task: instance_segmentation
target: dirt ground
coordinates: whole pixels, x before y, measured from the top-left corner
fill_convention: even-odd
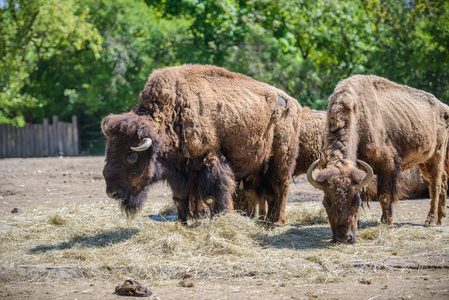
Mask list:
[[[443,262],[439,268],[399,268],[387,273],[372,272],[369,278],[346,278],[340,283],[328,283],[304,284],[294,278],[287,280],[238,278],[231,280],[218,278],[212,281],[196,280],[193,287],[184,287],[179,284],[179,280],[167,281],[156,283],[150,281],[141,283],[153,291],[152,299],[449,299],[449,253],[443,253]],[[0,234],[4,234],[7,225],[3,219],[17,209],[19,214],[43,205],[50,206],[56,203],[66,203],[70,205],[84,203],[92,203],[109,200],[105,193],[105,184],[102,174],[104,157],[83,157],[65,158],[7,159],[0,160]],[[92,278],[82,278],[50,279],[40,282],[30,282],[25,279],[15,282],[0,282],[0,299],[123,299],[113,293],[115,286],[120,282],[99,282]],[[396,216],[405,215],[411,216],[410,221],[420,225],[424,222],[429,206],[429,199],[400,201],[395,210]],[[291,185],[288,198],[289,202],[321,200],[322,194],[307,183],[304,176],[300,176]],[[148,201],[168,203],[172,201],[170,189],[164,184],[157,184],[152,188]],[[380,210],[378,203],[372,203],[371,210]],[[441,229],[449,230],[447,217]],[[0,268],[8,263],[0,260]]]

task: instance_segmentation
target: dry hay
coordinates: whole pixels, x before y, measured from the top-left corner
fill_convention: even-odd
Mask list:
[[[128,222],[116,206],[106,202],[87,205],[40,207],[30,212],[8,216],[1,222],[10,226],[0,237],[0,281],[25,280],[36,281],[43,280],[42,276],[51,277],[52,267],[63,266],[65,270],[57,269],[56,276],[93,277],[112,280],[120,280],[124,277],[159,282],[164,280],[193,278],[212,279],[242,278],[251,279],[294,279],[309,283],[339,282],[347,273],[362,277],[371,272],[388,272],[390,265],[386,259],[402,258],[402,267],[433,265],[442,259],[439,255],[449,253],[449,234],[447,228],[426,228],[403,224],[391,230],[377,223],[379,217],[368,210],[363,211],[360,229],[357,234],[358,243],[354,245],[335,245],[330,242],[331,234],[322,205],[316,202],[287,204],[288,224],[281,228],[270,228],[254,219],[242,216],[237,213],[228,213],[212,219],[206,218],[191,222],[185,227],[176,222],[157,222],[149,219],[149,215],[172,212],[169,206],[149,203],[133,221]]]

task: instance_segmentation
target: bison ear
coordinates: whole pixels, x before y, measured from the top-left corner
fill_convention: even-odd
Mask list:
[[[256,179],[256,176],[255,175],[252,175],[248,176],[245,180],[245,185],[247,186],[251,186],[255,183]]]

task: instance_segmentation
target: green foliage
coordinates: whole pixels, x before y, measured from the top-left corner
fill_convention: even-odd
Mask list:
[[[43,61],[71,50],[80,51],[89,47],[98,59],[101,48],[101,37],[92,24],[85,20],[89,10],[81,10],[74,0],[61,1],[55,0],[15,1],[11,0],[0,9],[0,20],[2,25],[0,29],[0,67],[2,71],[0,75],[0,121],[24,126],[24,114],[31,109],[44,105],[44,102],[29,92],[29,88],[33,84],[36,75]]]
[[[95,140],[103,141],[99,129],[99,121],[109,113],[119,113],[130,109],[137,101],[138,96],[151,70],[186,63],[216,64],[279,87],[297,99],[301,104],[325,110],[328,97],[339,80],[355,74],[375,74],[431,92],[443,101],[449,100],[449,2],[442,0],[431,1],[425,0],[396,1],[378,0],[285,0],[281,1],[267,0],[66,0],[37,0],[33,1],[13,0],[0,6],[0,69],[0,123],[10,123],[20,126],[26,121],[39,121],[56,113],[64,120],[75,114],[79,116],[82,137],[89,139],[89,148],[96,149]],[[93,131],[96,138],[88,137]]]

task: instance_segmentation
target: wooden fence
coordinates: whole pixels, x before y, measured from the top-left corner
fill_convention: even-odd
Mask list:
[[[0,158],[27,157],[67,156],[76,156],[80,154],[79,137],[76,116],[72,116],[72,123],[59,122],[59,116],[53,116],[52,124],[49,124],[49,119],[44,119],[43,124],[26,124],[24,128],[19,128],[9,125],[0,125]]]

